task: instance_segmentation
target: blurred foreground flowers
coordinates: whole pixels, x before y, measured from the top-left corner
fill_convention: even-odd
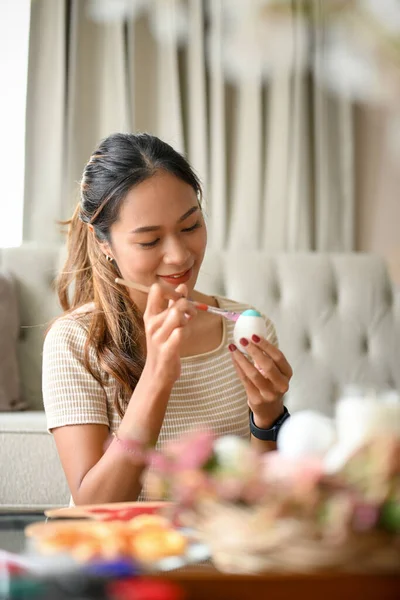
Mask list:
[[[395,435],[375,435],[355,449],[341,468],[334,473],[327,473],[321,458],[289,459],[276,452],[259,455],[246,440],[228,436],[217,439],[209,432],[199,432],[167,445],[162,453],[154,452],[149,477],[149,491],[155,497],[173,500],[178,504],[182,521],[196,529],[200,538],[209,544],[216,566],[227,571],[258,571],[271,568],[297,570],[333,567],[360,569],[396,570],[400,568],[400,439]]]

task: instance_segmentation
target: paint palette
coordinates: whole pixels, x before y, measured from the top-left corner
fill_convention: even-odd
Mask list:
[[[172,502],[163,502],[127,502],[117,503],[97,504],[67,507],[63,508],[46,510],[45,514],[48,518],[61,519],[79,519],[84,518],[102,521],[128,521],[139,515],[146,514],[164,514],[171,513],[174,506]]]

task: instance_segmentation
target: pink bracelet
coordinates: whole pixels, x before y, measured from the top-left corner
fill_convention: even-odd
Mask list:
[[[116,448],[130,455],[132,459],[134,459],[135,464],[139,465],[143,465],[148,462],[147,455],[144,444],[136,440],[121,440],[114,431],[112,435],[114,439],[112,440],[111,444]]]

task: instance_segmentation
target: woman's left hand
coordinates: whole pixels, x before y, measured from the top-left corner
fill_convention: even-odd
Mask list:
[[[263,429],[268,429],[283,412],[283,397],[289,388],[289,383],[293,373],[291,366],[281,351],[265,339],[254,335],[250,341],[242,337],[240,342],[254,362],[254,365],[233,343],[229,346],[237,373],[243,384],[247,393],[248,405],[253,413],[255,425]]]

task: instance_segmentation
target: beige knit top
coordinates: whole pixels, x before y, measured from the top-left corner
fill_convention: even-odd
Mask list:
[[[201,425],[208,427],[218,436],[230,434],[249,438],[249,417],[246,394],[234,368],[228,347],[233,340],[234,322],[223,319],[223,336],[221,344],[216,348],[203,354],[181,358],[181,373],[172,390],[157,446],[161,449],[165,442]],[[45,339],[43,355],[43,397],[48,429],[69,425],[86,424],[102,424],[108,426],[111,432],[118,429],[121,420],[113,405],[113,395],[115,383],[111,378],[105,389],[87,372],[82,363],[90,314],[76,312],[60,318],[53,324]],[[218,305],[225,310],[241,312],[252,307],[217,296]],[[269,342],[278,345],[275,329],[271,321],[266,319]],[[90,356],[92,363],[96,365],[94,350]]]

